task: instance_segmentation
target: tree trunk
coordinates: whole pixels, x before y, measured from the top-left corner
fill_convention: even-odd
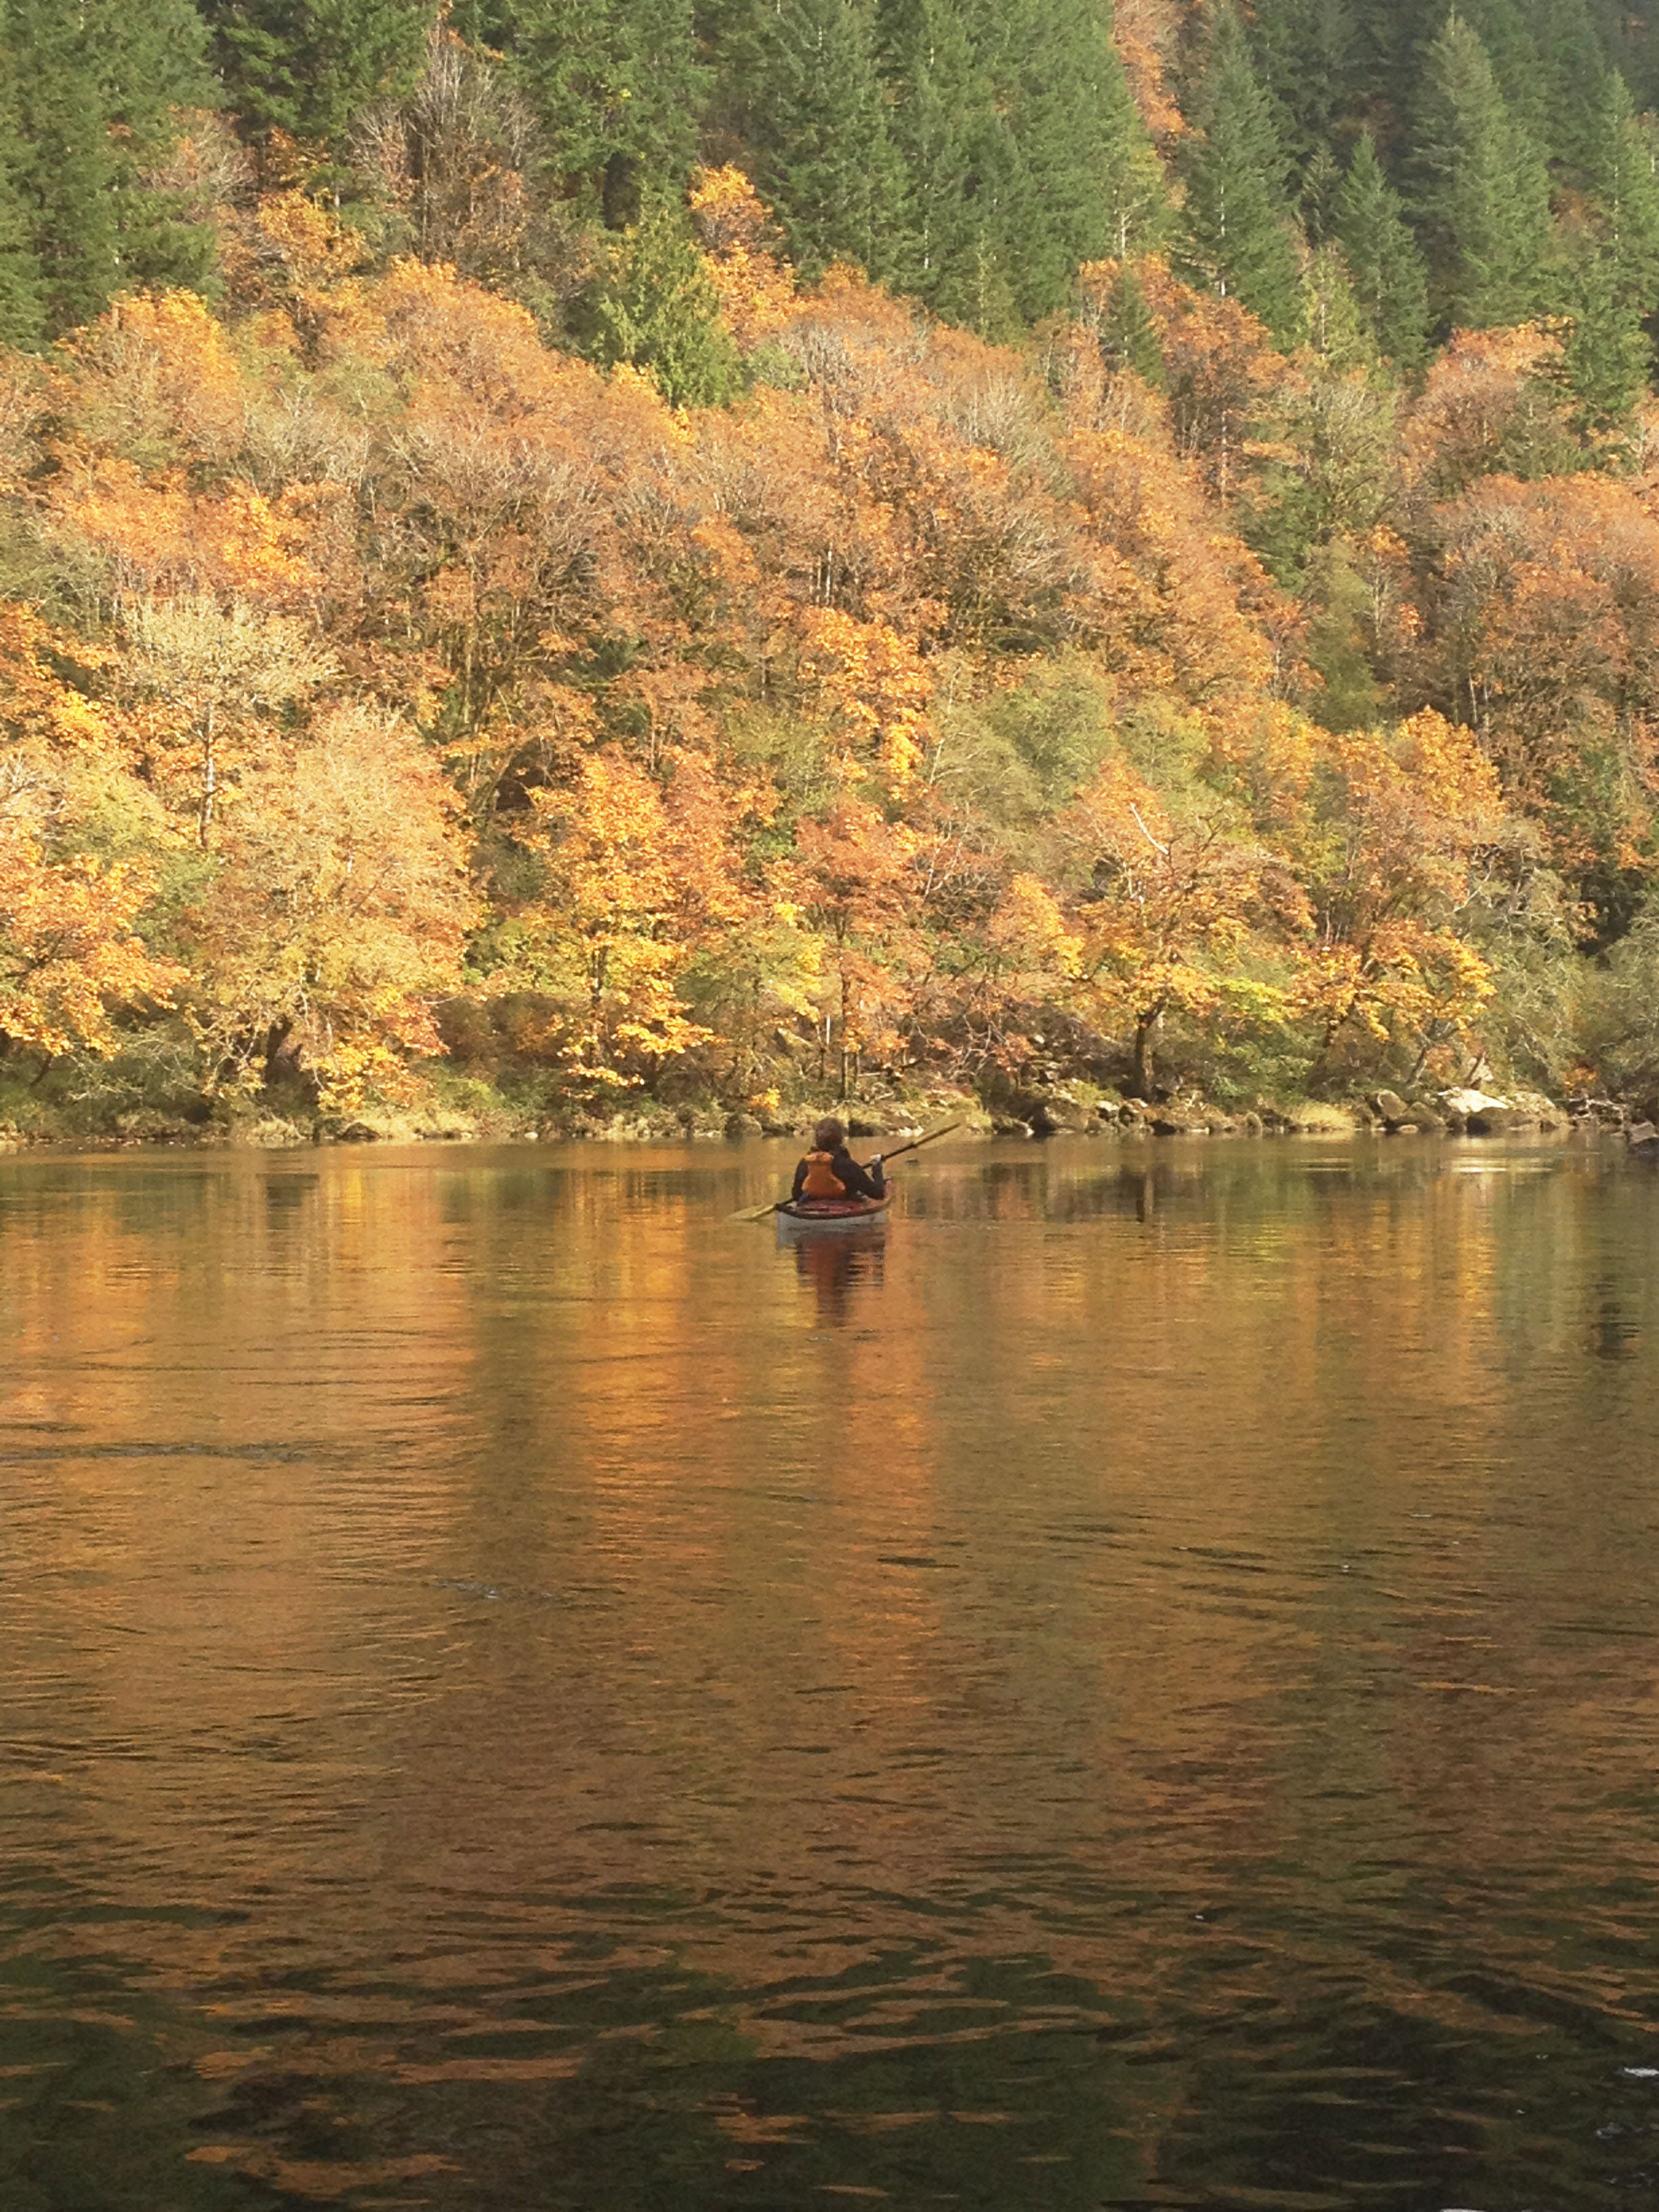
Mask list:
[[[1158,1006],[1138,1018],[1134,1034],[1129,1094],[1145,1103],[1151,1103],[1155,1078],[1153,1035],[1161,1020],[1163,1004],[1161,1000]]]

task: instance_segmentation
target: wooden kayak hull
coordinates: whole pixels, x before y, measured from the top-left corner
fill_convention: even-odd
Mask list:
[[[854,1234],[884,1224],[893,1201],[890,1195],[880,1200],[811,1208],[788,1202],[777,1208],[775,1217],[781,1237]]]

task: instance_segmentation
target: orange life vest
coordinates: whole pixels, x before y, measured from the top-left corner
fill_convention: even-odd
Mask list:
[[[806,1155],[807,1172],[802,1188],[802,1196],[817,1199],[843,1198],[846,1194],[845,1184],[831,1171],[834,1155],[829,1152],[817,1152]]]

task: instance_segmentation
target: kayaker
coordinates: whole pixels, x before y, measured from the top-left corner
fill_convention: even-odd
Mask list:
[[[846,1130],[840,1119],[827,1117],[817,1121],[813,1133],[812,1149],[796,1166],[791,1201],[854,1198],[878,1201],[888,1195],[881,1154],[877,1154],[866,1167],[854,1161],[847,1149]]]

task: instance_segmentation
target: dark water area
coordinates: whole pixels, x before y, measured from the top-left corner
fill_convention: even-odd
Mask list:
[[[944,1147],[912,1163],[887,1233],[794,1247],[725,1217],[779,1187],[781,1148],[426,1150],[0,1160],[0,2203],[7,2212],[191,2212],[319,2204],[457,2212],[729,2212],[861,2202],[1000,2209],[1195,2206],[1551,2212],[1659,2206],[1659,1176],[1610,1146],[1400,1143]]]

